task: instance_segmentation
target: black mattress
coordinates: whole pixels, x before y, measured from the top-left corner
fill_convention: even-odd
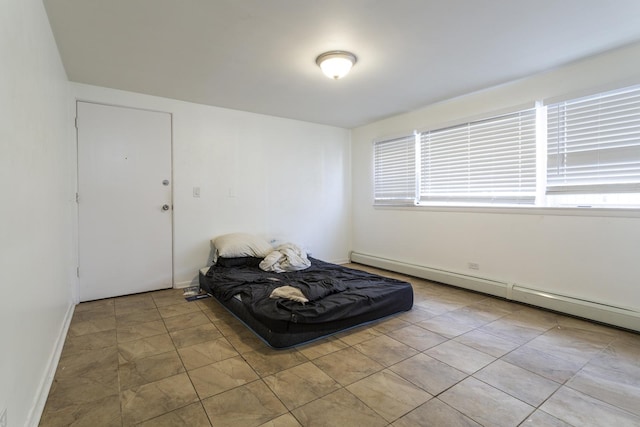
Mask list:
[[[413,289],[409,283],[322,261],[310,257],[311,267],[301,271],[280,273],[262,271],[258,266],[261,258],[221,258],[204,274],[200,273],[200,287],[214,297],[272,347],[279,348],[289,347],[334,333],[357,325],[411,309],[413,302]],[[304,304],[286,299],[270,299],[269,295],[275,288],[286,285],[299,288],[310,301]]]

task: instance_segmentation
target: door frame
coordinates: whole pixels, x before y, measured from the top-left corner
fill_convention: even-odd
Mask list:
[[[74,101],[73,112],[74,116],[75,152],[75,206],[75,252],[74,256],[76,265],[75,286],[75,291],[73,297],[73,302],[77,305],[80,301],[80,280],[79,275],[80,255],[79,250],[80,246],[79,201],[79,146],[78,123],[78,104],[80,102],[105,106],[168,114],[170,119],[170,180],[171,240],[171,289],[175,289],[175,220],[174,197],[174,127],[173,112],[149,108],[136,107],[128,105],[118,104],[75,97]]]

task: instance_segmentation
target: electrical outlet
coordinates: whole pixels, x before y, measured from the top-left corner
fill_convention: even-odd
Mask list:
[[[472,270],[479,270],[480,268],[479,264],[478,263],[470,262],[468,264],[468,268]]]
[[[0,415],[0,427],[6,427],[8,426],[7,417],[7,408],[3,409]]]

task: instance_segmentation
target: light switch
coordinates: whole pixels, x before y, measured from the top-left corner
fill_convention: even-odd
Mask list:
[[[200,187],[193,187],[193,197],[195,198],[199,198],[200,196]]]

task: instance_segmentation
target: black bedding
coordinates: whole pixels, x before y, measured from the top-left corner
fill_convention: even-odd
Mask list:
[[[200,274],[200,285],[273,347],[279,348],[288,347],[333,333],[366,322],[411,309],[413,302],[413,290],[409,283],[309,258],[312,266],[302,271],[279,273],[262,271],[258,266],[261,258],[243,258],[221,259],[204,274]],[[300,289],[310,301],[304,304],[286,299],[270,299],[269,295],[275,288],[286,285]]]

